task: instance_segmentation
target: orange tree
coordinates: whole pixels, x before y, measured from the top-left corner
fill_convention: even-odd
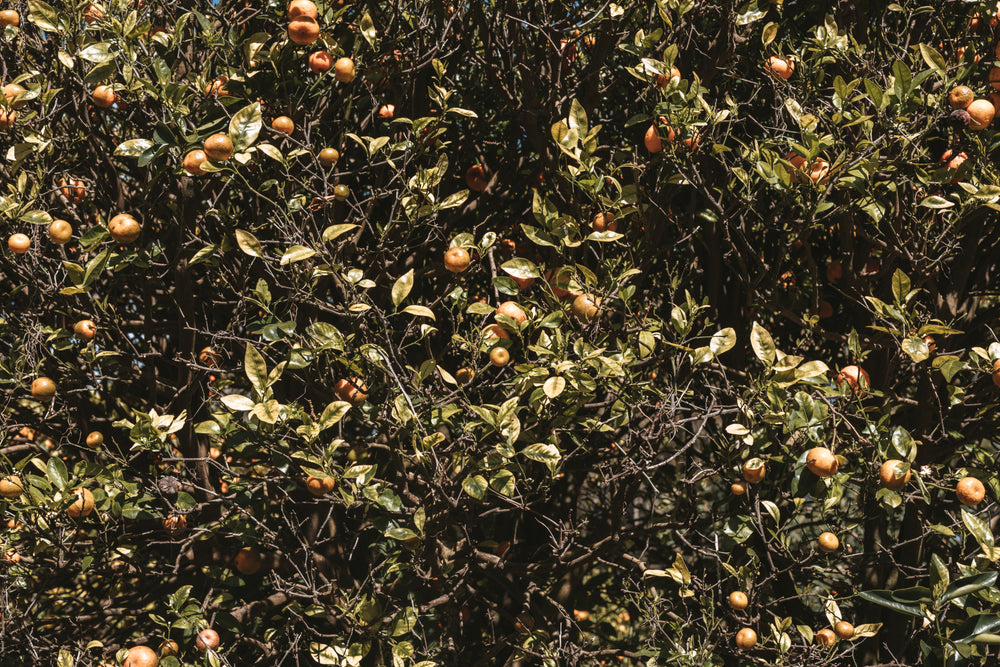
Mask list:
[[[1000,632],[996,531],[997,289],[1000,189],[996,181],[997,15],[987,3],[731,3],[427,2],[63,1],[16,0],[0,6],[0,223],[9,242],[2,255],[0,502],[0,663],[76,665],[684,665],[970,665],[995,663]]]

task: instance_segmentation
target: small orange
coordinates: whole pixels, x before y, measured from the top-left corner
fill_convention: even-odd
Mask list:
[[[52,398],[56,392],[56,385],[50,378],[42,376],[37,378],[32,382],[31,391],[33,397],[40,400]]]
[[[783,58],[776,56],[772,56],[767,60],[766,68],[775,76],[785,80],[789,79],[795,71],[795,64],[793,60],[789,58]]]
[[[338,161],[340,156],[339,151],[333,148],[328,147],[321,150],[319,154],[319,160],[322,165],[326,167],[330,167]]]
[[[463,272],[471,265],[471,259],[469,254],[464,248],[458,247],[452,247],[447,250],[444,257],[445,268],[452,273],[458,273]]]
[[[0,130],[5,131],[11,129],[14,125],[17,115],[16,111],[0,108]]]
[[[206,153],[200,149],[195,149],[187,153],[183,160],[183,167],[191,176],[199,176],[207,173],[201,167],[202,163],[208,160]]]
[[[378,111],[378,115],[380,119],[387,120],[391,120],[394,116],[394,110],[395,108],[393,104],[385,104],[380,107]]]
[[[956,486],[956,494],[958,499],[963,505],[970,506],[978,505],[985,497],[985,488],[981,481],[975,477],[967,476],[959,481]]]
[[[819,477],[831,477],[838,471],[839,465],[837,458],[827,447],[814,447],[808,451],[806,457],[807,467],[811,472]]]
[[[216,133],[207,138],[203,145],[203,149],[208,158],[214,162],[220,162],[228,160],[232,155],[234,148],[232,141],[226,134],[220,133]]]
[[[883,485],[887,488],[893,490],[899,490],[908,482],[911,476],[911,472],[908,468],[903,476],[897,476],[898,468],[903,465],[902,461],[895,459],[889,459],[884,462],[880,469],[880,478]]]
[[[295,19],[301,17],[305,17],[313,19],[318,19],[318,11],[316,5],[310,0],[292,0],[287,7],[287,14],[289,19]]]
[[[868,373],[863,369],[855,365],[849,365],[841,369],[836,378],[838,386],[842,385],[846,382],[853,392],[860,396],[864,396],[867,390],[870,386],[870,378]]]
[[[751,650],[757,644],[757,634],[752,628],[743,628],[736,634],[736,643],[739,648],[744,651]]]
[[[471,368],[463,367],[457,370],[454,377],[459,384],[467,384],[473,380],[475,376],[475,372]]]
[[[645,147],[649,153],[655,154],[662,151],[662,141],[659,136],[657,128],[655,124],[649,126],[644,136],[644,143]]]
[[[602,212],[595,215],[590,223],[595,232],[604,232],[606,231],[617,232],[617,224],[614,212]]]
[[[495,315],[504,315],[514,320],[519,327],[527,321],[527,315],[523,309],[516,303],[512,301],[506,301],[498,306],[495,312]],[[500,326],[504,326],[502,322]]]
[[[822,552],[831,553],[835,551],[839,548],[839,539],[834,533],[826,531],[820,534],[817,540],[817,545]]]
[[[17,11],[8,9],[6,10],[0,11],[0,27],[18,26],[20,22],[20,16]]]
[[[100,447],[104,443],[104,439],[102,434],[98,431],[91,431],[86,437],[85,443],[88,447],[95,448]]]
[[[742,474],[745,481],[752,483],[760,482],[764,477],[766,473],[766,466],[764,461],[759,458],[752,458],[745,462],[742,468]]]
[[[317,40],[320,33],[320,29],[319,25],[315,19],[303,16],[299,16],[289,23],[287,31],[289,39],[294,43],[298,45],[307,45],[311,44]]]
[[[23,484],[19,476],[15,475],[11,475],[0,479],[0,496],[8,499],[17,498],[22,494],[24,489]]]
[[[470,189],[477,192],[481,192],[485,191],[491,178],[490,172],[480,165],[475,164],[468,168],[465,174],[465,182]]]
[[[222,96],[229,95],[229,91],[225,89],[225,85],[229,82],[229,77],[224,75],[220,75],[210,82],[205,91],[206,96]]]
[[[119,243],[128,244],[134,242],[139,236],[141,232],[141,227],[138,221],[132,216],[126,213],[122,213],[115,216],[109,221],[108,226],[109,231],[113,239]]]
[[[1000,66],[993,66],[990,70],[988,76],[988,80],[991,87],[996,90],[1000,90]],[[970,103],[972,101],[970,98]]]
[[[731,492],[735,495],[739,496],[745,494],[747,489],[746,485],[741,482],[735,482],[731,484]]]
[[[506,366],[510,360],[510,356],[509,352],[506,348],[499,346],[492,348],[489,355],[491,363],[495,366],[500,367]]]
[[[342,400],[350,403],[356,407],[361,405],[368,399],[367,388],[364,382],[360,378],[354,377],[349,379],[339,379],[335,384],[333,390],[336,396]]]
[[[74,518],[86,517],[93,512],[95,505],[95,500],[91,491],[84,488],[80,488],[74,491],[74,495],[76,499],[66,510],[67,514]]]
[[[109,108],[116,102],[117,96],[113,89],[107,85],[100,85],[92,92],[92,98],[95,105],[101,108]]]
[[[93,320],[85,319],[86,320],[81,320],[75,323],[74,328],[74,333],[84,339],[89,340],[93,339],[95,337],[97,330],[96,325]]]
[[[87,195],[87,191],[85,185],[82,181],[75,179],[70,179],[68,183],[65,179],[60,179],[60,191],[63,196],[72,203],[78,204],[83,202]]]
[[[326,51],[316,51],[309,56],[308,63],[310,70],[317,74],[326,72],[333,67],[333,59],[330,53]]]
[[[571,309],[576,316],[583,322],[589,322],[600,314],[600,310],[598,306],[598,300],[592,295],[584,294],[580,294],[572,300]]]
[[[965,85],[961,85],[953,88],[949,93],[949,102],[952,107],[956,109],[966,109],[972,102],[975,98],[972,89]],[[992,70],[991,72],[991,84],[992,82]],[[1000,72],[1000,68],[993,68],[999,70]]]
[[[311,494],[318,497],[326,494],[332,492],[335,487],[336,483],[335,479],[331,477],[319,477],[309,476],[306,481],[306,488]]]
[[[69,222],[61,219],[55,219],[50,224],[48,230],[49,237],[52,242],[59,245],[65,245],[71,238],[73,230]]]
[[[748,598],[746,594],[741,591],[733,591],[728,597],[728,602],[731,608],[738,611],[744,610],[748,605]]]
[[[334,65],[335,78],[342,83],[349,83],[353,81],[356,75],[354,62],[351,58],[345,57],[340,57]]]
[[[827,647],[831,647],[836,643],[837,638],[833,630],[827,628],[823,628],[816,632],[814,637],[817,644]]]
[[[972,119],[969,125],[969,129],[974,130],[981,130],[986,128],[992,121],[995,115],[996,110],[992,103],[986,99],[976,99],[966,109]]]
[[[16,254],[25,254],[29,249],[31,245],[31,241],[29,237],[22,233],[15,233],[8,238],[8,248]]]
[[[207,628],[198,632],[196,638],[195,644],[198,649],[203,652],[216,649],[220,644],[220,638],[217,632],[211,628]]]
[[[835,625],[834,630],[835,634],[842,640],[847,640],[852,639],[855,633],[855,629],[853,625],[846,621],[838,621]]]
[[[274,131],[285,134],[291,134],[294,129],[294,122],[287,116],[279,116],[272,121],[271,127]]]
[[[254,575],[260,572],[263,567],[263,558],[261,553],[257,550],[251,547],[244,547],[234,556],[234,565],[239,572],[245,575]]]
[[[27,102],[27,100],[16,100],[19,96],[27,92],[23,86],[13,83],[3,85],[2,92],[6,99],[10,108],[19,109],[23,107]]]
[[[125,659],[122,664],[122,667],[157,667],[159,660],[154,650],[148,647],[139,645],[129,648]]]
[[[187,520],[185,516],[180,514],[169,514],[163,521],[163,526],[168,535],[172,537],[177,537],[181,535],[186,531],[187,525]]]

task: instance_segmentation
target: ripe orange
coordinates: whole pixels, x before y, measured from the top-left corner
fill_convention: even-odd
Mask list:
[[[86,517],[93,512],[95,504],[94,496],[90,490],[84,488],[80,488],[74,491],[75,501],[68,507],[66,511],[68,515],[74,518]]]
[[[510,360],[510,355],[508,350],[501,346],[496,346],[489,353],[490,360],[493,365],[498,367],[502,367],[508,364]]]
[[[319,477],[309,476],[306,480],[306,488],[311,494],[318,497],[326,494],[332,492],[335,487],[336,483],[335,479],[331,477]]]
[[[972,102],[975,98],[972,89],[964,85],[954,87],[950,92],[948,99],[952,107],[956,109],[966,109]],[[992,70],[991,72],[991,84],[992,82]],[[1000,68],[993,68],[999,70]]]
[[[728,602],[731,608],[740,612],[748,606],[748,598],[746,594],[741,591],[733,591],[728,597]]]
[[[336,396],[342,400],[350,403],[356,407],[362,405],[368,397],[366,384],[360,378],[355,377],[348,379],[339,379],[335,384],[333,389]]]
[[[491,176],[488,170],[480,165],[476,164],[468,168],[465,174],[465,182],[470,189],[477,192],[481,192],[485,191],[489,183]]]
[[[752,458],[745,462],[742,468],[742,475],[745,481],[752,483],[760,482],[764,477],[766,473],[766,466],[764,460],[757,458]]]
[[[318,11],[316,5],[310,0],[292,0],[287,7],[287,14],[289,19],[293,19],[303,17],[314,19],[318,19]]]
[[[459,384],[467,384],[473,380],[475,376],[475,372],[471,368],[463,367],[457,370],[454,377]]]
[[[463,272],[471,265],[471,259],[469,254],[464,248],[458,247],[452,247],[447,250],[444,257],[445,268],[452,273],[458,273]]]
[[[963,505],[970,506],[978,505],[985,497],[985,488],[981,481],[974,477],[969,476],[960,480],[956,486],[956,494],[958,499]]]
[[[0,479],[0,497],[2,497],[10,499],[19,497],[23,491],[23,485],[19,476],[14,475],[13,475]]]
[[[835,551],[839,548],[839,539],[833,532],[822,532],[817,539],[817,545],[822,552],[831,553]]]
[[[95,448],[99,447],[104,443],[104,439],[102,434],[98,431],[91,431],[86,437],[85,443],[88,447]]]
[[[10,108],[17,109],[21,108],[28,102],[25,100],[16,100],[17,97],[26,92],[25,88],[18,84],[11,83],[3,86],[2,92],[6,99]]]
[[[0,11],[0,27],[19,26],[20,18],[18,11],[8,9],[6,10]]]
[[[659,136],[657,128],[655,124],[649,126],[644,136],[644,145],[648,152],[655,154],[662,151],[662,141]]]
[[[340,57],[334,65],[335,78],[342,83],[349,83],[353,81],[356,75],[354,62],[351,58],[345,57]]]
[[[0,108],[0,130],[5,131],[11,129],[15,122],[17,115],[16,111]]]
[[[380,119],[387,120],[391,120],[394,116],[394,110],[395,108],[393,104],[387,104],[381,106],[378,111],[378,115]]]
[[[60,179],[60,191],[63,196],[72,203],[80,204],[85,200],[87,193],[85,185],[82,181],[74,179],[70,179],[68,183],[65,179]]]
[[[615,220],[616,215],[612,212],[602,212],[595,215],[592,220],[591,224],[594,231],[599,232],[611,231],[616,233],[617,229],[617,223]]]
[[[946,162],[946,168],[956,170],[968,159],[968,155],[964,152],[954,153],[953,149],[948,149],[942,154],[941,159],[942,162]]]
[[[1000,90],[1000,66],[993,66],[990,70],[988,76],[988,80],[991,87],[996,90]],[[1000,47],[997,49],[1000,50]]]
[[[747,489],[745,484],[741,482],[735,482],[731,484],[731,492],[735,495],[739,496],[745,494]]]
[[[789,58],[783,58],[776,56],[772,56],[767,60],[766,68],[775,76],[785,80],[789,79],[795,71],[795,64],[793,60]]]
[[[308,63],[310,70],[317,74],[326,72],[333,67],[333,59],[330,53],[326,51],[316,51],[309,56]]]
[[[933,354],[936,350],[936,342],[932,335],[927,334],[923,338],[923,339],[928,348],[929,354]]]
[[[139,236],[141,231],[141,227],[138,221],[132,215],[125,213],[121,213],[113,217],[108,224],[109,231],[113,239],[120,243],[127,244],[134,242]]]
[[[334,187],[333,193],[334,197],[337,201],[345,201],[350,195],[350,190],[348,186],[343,184],[339,184]]]
[[[263,559],[261,553],[257,550],[251,547],[243,547],[234,557],[234,563],[237,570],[244,575],[254,575],[260,572],[263,567]]]
[[[101,108],[109,108],[117,101],[117,95],[109,85],[100,85],[92,92],[92,98],[95,105]]]
[[[187,520],[185,516],[180,514],[171,514],[163,519],[163,526],[168,535],[172,537],[177,537],[183,534],[187,528]]]
[[[850,623],[846,621],[838,621],[833,629],[835,633],[840,639],[845,640],[851,639],[854,636],[855,630],[854,626]]]
[[[322,165],[326,167],[330,167],[338,161],[340,156],[339,151],[333,148],[325,148],[320,151],[319,160]]]
[[[103,10],[99,7],[91,3],[87,8],[84,15],[84,20],[88,24],[98,20],[103,19],[105,15]]]
[[[224,96],[229,94],[229,91],[225,89],[225,85],[229,82],[229,77],[224,75],[220,75],[210,82],[205,91],[206,96]]]
[[[203,652],[216,649],[220,644],[220,638],[217,632],[210,628],[208,628],[198,632],[195,643],[196,647]]]
[[[838,471],[839,465],[837,458],[827,447],[814,447],[807,452],[807,468],[816,475],[820,477],[829,477],[834,475]]]
[[[992,103],[986,99],[976,99],[966,109],[972,119],[968,127],[972,130],[981,130],[987,127],[992,121],[995,115],[996,110]]]
[[[317,40],[320,33],[320,29],[319,25],[315,19],[303,16],[294,19],[289,23],[287,32],[290,40],[294,43],[300,45],[307,45],[311,44]]]
[[[53,397],[56,392],[56,385],[50,378],[42,376],[37,378],[32,382],[31,389],[32,396],[37,399],[48,399]]]
[[[77,322],[74,326],[74,333],[82,338],[89,340],[93,339],[97,331],[96,325],[93,320],[86,319]]]
[[[836,377],[837,386],[841,386],[846,382],[851,389],[851,391],[859,396],[864,396],[868,388],[870,388],[870,378],[868,373],[863,369],[855,365],[850,365],[842,368]]]
[[[61,245],[66,244],[71,238],[73,230],[69,222],[61,219],[56,219],[49,224],[48,233],[49,237],[52,242]]]
[[[879,475],[882,483],[885,487],[894,490],[900,490],[909,480],[912,474],[908,468],[903,476],[897,477],[897,471],[899,466],[903,465],[902,461],[895,459],[889,459],[882,464]]]
[[[210,345],[202,349],[199,353],[198,360],[203,365],[210,368],[218,368],[221,361],[221,356]]]
[[[831,647],[836,643],[837,638],[833,630],[827,628],[823,628],[816,632],[814,637],[817,644],[827,647]]]
[[[184,157],[183,162],[183,167],[191,176],[199,176],[207,173],[201,169],[202,163],[208,160],[206,153],[200,149],[196,149],[188,152]]]
[[[679,83],[681,79],[681,72],[676,66],[672,66],[668,77],[661,74],[656,74],[654,77],[654,82],[661,88],[667,88],[669,85]]]
[[[127,656],[122,664],[122,667],[157,667],[159,660],[154,650],[146,646],[134,646],[129,649]]]
[[[483,329],[484,340],[493,338],[500,339],[509,340],[510,336],[506,330],[498,324],[493,323]]]
[[[743,628],[736,634],[736,644],[738,648],[745,651],[750,650],[757,644],[757,634],[752,628]]]
[[[232,155],[234,149],[232,141],[226,134],[220,133],[216,133],[207,138],[203,145],[203,149],[208,158],[214,162],[220,162],[228,160]]]
[[[164,657],[178,655],[180,649],[178,643],[170,638],[162,642],[159,647],[159,654]]]
[[[596,298],[591,295],[581,294],[574,299],[571,305],[572,312],[583,322],[589,322],[595,317],[599,316],[600,312]]]
[[[294,122],[287,116],[279,116],[272,121],[271,128],[278,132],[286,134],[291,134],[294,129]]]
[[[29,249],[31,245],[31,241],[29,237],[22,233],[15,233],[8,238],[8,248],[16,254],[25,254]]]
[[[499,305],[495,311],[495,315],[504,315],[512,319],[519,327],[527,321],[527,315],[523,309],[516,303],[512,301],[506,301]],[[504,326],[502,322],[500,326]]]

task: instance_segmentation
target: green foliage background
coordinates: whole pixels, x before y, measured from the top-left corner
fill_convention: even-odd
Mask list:
[[[0,81],[26,90],[0,106],[13,125],[0,133],[0,226],[33,239],[27,254],[2,253],[0,474],[20,476],[25,493],[1,501],[0,664],[98,665],[124,659],[124,648],[175,639],[182,650],[159,664],[510,665],[979,665],[998,659],[996,388],[989,375],[997,358],[997,124],[973,132],[949,106],[947,92],[960,83],[988,98],[998,31],[987,3],[752,2],[745,4],[659,0],[647,3],[371,1],[319,3],[320,42],[301,48],[287,41],[284,3],[109,0],[94,12],[83,2],[12,2],[22,21],[0,40]],[[237,153],[194,178],[181,168],[183,157],[218,131],[230,134]],[[307,57],[320,47],[356,63],[353,83],[309,71]],[[816,445],[837,453],[840,472],[822,480],[806,469],[805,452]],[[109,218],[125,211],[143,225],[138,242],[121,246],[107,232]],[[881,487],[879,467],[897,458],[914,478],[898,492]],[[738,496],[729,488],[751,458],[766,463],[765,479]],[[962,508],[953,489],[967,475],[985,483],[985,501]],[[855,624],[855,638],[820,647],[813,635],[841,619]],[[856,394],[834,376],[851,363],[870,374],[869,391]],[[97,511],[75,520],[65,512],[79,486],[93,491]],[[443,253],[455,245],[469,250],[473,264],[462,274],[444,270]],[[210,625],[222,635],[218,651],[197,652],[194,633]],[[76,231],[67,246],[48,241],[51,220],[66,219]],[[52,401],[35,400],[28,387],[40,375],[59,385]],[[244,575],[233,564],[241,549],[261,556],[261,572]],[[89,96],[100,83],[115,88],[116,105],[97,109]],[[308,476],[334,478],[335,491],[317,498],[305,489]],[[601,309],[593,319],[574,314],[574,295],[588,295]],[[796,63],[787,82],[764,67],[771,55]],[[368,395],[355,406],[335,386],[352,378]],[[740,652],[733,637],[744,626],[757,631],[757,646]],[[839,536],[840,550],[822,554],[814,541],[823,530]],[[524,325],[493,312],[506,300],[527,313]],[[511,364],[494,367],[486,354],[497,343],[510,349]],[[616,228],[597,232],[590,221],[598,212],[614,213]],[[98,323],[93,341],[72,333],[81,318]],[[288,137],[269,128],[280,114],[296,122]],[[750,596],[743,612],[725,603],[734,589]],[[653,155],[644,147],[650,125],[665,148]],[[342,154],[328,169],[316,157],[325,146]],[[465,175],[477,163],[489,178],[485,188]],[[945,168],[945,151],[967,157],[958,170]],[[86,188],[81,202],[62,184],[74,181]],[[828,169],[815,182],[798,165]],[[92,430],[105,436],[99,448],[84,445]]]

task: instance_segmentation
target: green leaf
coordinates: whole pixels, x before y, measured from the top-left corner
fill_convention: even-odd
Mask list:
[[[975,538],[980,545],[994,547],[994,537],[988,523],[977,517],[968,508],[963,507],[961,511],[963,521],[969,531]]]
[[[252,410],[254,406],[254,402],[248,397],[238,394],[228,394],[221,397],[220,400],[225,406],[231,410],[239,412],[244,412]]]
[[[307,247],[299,245],[289,247],[280,260],[280,264],[284,265],[305,260],[315,255],[316,251]]]
[[[109,43],[100,42],[89,46],[78,52],[80,57],[90,62],[97,63],[104,63],[114,58],[114,55],[109,52]]]
[[[95,278],[99,277],[103,271],[107,263],[110,253],[109,249],[105,249],[89,260],[86,266],[85,273],[83,280],[83,285],[87,286],[91,284]]]
[[[904,338],[901,344],[902,349],[913,361],[918,363],[928,358],[930,354],[929,348],[926,342],[922,337],[914,336],[909,336]]]
[[[519,279],[540,278],[541,274],[535,264],[529,260],[520,257],[516,257],[500,265],[500,269],[509,275]]]
[[[469,495],[479,500],[484,500],[488,486],[487,480],[481,475],[467,476],[462,483],[463,490]]]
[[[872,591],[864,591],[858,594],[861,598],[873,603],[896,611],[901,613],[918,617],[924,617],[923,607],[918,604],[899,602],[893,599],[891,591],[885,590],[874,590]]]
[[[325,242],[331,241],[337,238],[347,232],[358,227],[360,225],[348,223],[337,224],[326,227],[322,234],[322,240]]]
[[[712,336],[709,346],[713,354],[717,356],[731,349],[735,346],[737,340],[735,330],[731,327],[720,330]]]
[[[369,44],[370,46],[374,46],[374,42],[377,34],[371,17],[368,12],[365,12],[360,21],[360,31],[362,35]]]
[[[48,32],[59,33],[58,20],[58,15],[55,9],[50,5],[40,0],[28,0],[27,4],[29,11],[28,20],[36,25],[43,30]]]
[[[919,49],[924,62],[936,72],[940,77],[945,78],[947,75],[947,63],[941,54],[934,48],[928,44],[920,43]]]
[[[435,316],[432,310],[424,306],[418,305],[409,305],[403,309],[403,312],[422,317],[426,317],[432,320],[436,320]]]
[[[576,130],[579,136],[586,136],[588,132],[588,118],[585,110],[575,97],[571,102],[570,112],[567,120],[568,126],[571,130]]]
[[[349,411],[352,406],[349,402],[338,400],[332,402],[326,406],[319,420],[319,424],[320,430],[328,428],[338,423]]]
[[[48,459],[46,466],[47,477],[52,484],[60,490],[66,490],[68,485],[68,475],[66,466],[61,458],[54,456]]]
[[[255,389],[262,394],[266,386],[267,374],[266,362],[262,355],[247,342],[245,354],[245,372]]]
[[[411,291],[413,287],[414,275],[413,268],[396,280],[391,290],[391,297],[394,305],[398,307]]]
[[[520,453],[527,458],[540,462],[548,464],[558,461],[561,457],[561,453],[556,446],[546,443],[535,443],[524,448]]]
[[[65,649],[60,649],[57,658],[57,667],[73,667],[74,663],[74,660],[71,653]]]
[[[897,304],[902,304],[910,290],[911,286],[910,280],[906,274],[901,269],[897,269],[894,273],[892,279],[892,291]]]
[[[385,536],[397,540],[404,541],[419,536],[411,530],[406,528],[395,527],[385,531]]]
[[[262,126],[260,103],[253,103],[238,111],[231,119],[228,133],[235,151],[240,151],[252,145],[258,137]]]
[[[992,586],[996,583],[999,573],[996,571],[983,574],[966,577],[957,580],[947,587],[946,591],[939,599],[939,603],[943,603],[961,596],[967,595]]]
[[[547,378],[543,385],[543,392],[548,398],[553,399],[559,396],[564,390],[566,386],[566,379],[560,376],[556,376]]]
[[[771,335],[755,321],[752,326],[751,337],[751,345],[754,352],[758,359],[768,365],[773,364],[776,356],[775,346]]]
[[[823,375],[829,372],[829,368],[823,361],[814,360],[802,364],[795,369],[794,374],[797,380],[802,380]]]
[[[235,232],[237,243],[242,251],[246,254],[255,257],[263,257],[263,250],[259,241],[252,233],[237,229]]]
[[[147,139],[132,139],[124,142],[117,146],[114,152],[115,156],[137,157],[153,146],[153,142]]]
[[[919,206],[934,209],[942,209],[954,207],[954,202],[948,200],[936,195],[932,195],[924,198],[919,202]]]
[[[260,421],[271,424],[276,423],[280,415],[280,404],[275,400],[269,400],[264,402],[255,404],[251,414],[257,417]]]
[[[43,225],[47,225],[51,223],[53,219],[49,213],[39,210],[31,210],[21,215],[19,219],[30,224]]]

